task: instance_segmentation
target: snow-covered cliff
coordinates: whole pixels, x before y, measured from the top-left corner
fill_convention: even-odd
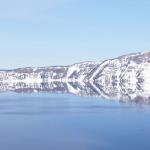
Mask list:
[[[93,96],[98,96],[110,99],[124,100],[125,99],[132,101],[145,101],[149,103],[150,99],[150,52],[146,52],[142,53],[138,53],[126,55],[120,57],[99,62],[87,62],[79,63],[68,66],[39,67],[35,67],[21,68],[13,70],[0,70],[0,92],[6,91],[27,92],[38,92],[42,91],[53,92],[58,92],[73,93],[78,95]]]

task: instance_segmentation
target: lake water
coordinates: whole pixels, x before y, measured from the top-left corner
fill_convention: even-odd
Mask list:
[[[5,93],[1,93],[0,96],[0,150],[70,150],[121,150],[134,150],[150,150],[150,106],[145,105],[141,105],[120,103],[116,101],[106,100],[98,98],[92,97],[81,97],[69,94],[59,94],[39,93],[29,94]]]

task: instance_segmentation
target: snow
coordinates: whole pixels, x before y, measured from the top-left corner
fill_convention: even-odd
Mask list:
[[[58,66],[59,67],[40,68],[36,67],[32,68],[27,68],[33,72],[24,72],[27,70],[22,68],[22,72],[18,72],[13,70],[11,71],[0,71],[0,80],[1,84],[0,87],[0,91],[7,90],[15,90],[15,88],[25,88],[17,83],[24,83],[26,86],[31,88],[35,92],[37,92],[36,87],[41,88],[41,84],[44,82],[50,83],[54,85],[51,91],[53,88],[57,89],[57,84],[55,86],[54,82],[64,83],[67,86],[63,88],[70,93],[79,94],[84,93],[88,95],[91,94],[93,89],[97,92],[98,95],[104,97],[108,99],[110,98],[121,99],[126,95],[132,99],[136,98],[139,95],[148,98],[150,95],[150,64],[149,60],[150,52],[140,53],[130,55],[126,55],[115,59],[111,59],[100,62],[85,62],[76,64],[69,66],[64,67]],[[75,83],[76,82],[81,86],[74,88],[70,82]],[[44,73],[51,73],[52,75],[45,77]],[[141,88],[136,88],[138,84]],[[72,77],[73,74],[75,74],[75,77]],[[138,83],[140,79],[142,82]],[[88,82],[90,82],[90,87],[89,86]],[[86,89],[90,88],[90,91]],[[137,73],[139,75],[137,78]],[[141,60],[142,58],[143,56],[143,60]]]

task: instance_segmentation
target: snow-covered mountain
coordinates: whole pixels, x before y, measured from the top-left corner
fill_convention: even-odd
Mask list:
[[[138,53],[126,55],[113,59],[97,62],[84,62],[75,64],[68,66],[39,67],[35,67],[21,68],[13,70],[0,70],[0,91],[5,91],[28,92],[41,92],[39,91],[56,92],[71,93],[79,95],[90,96],[98,96],[103,97],[108,99],[121,100],[139,101],[143,101],[149,103],[150,99],[150,52],[146,52],[142,53]]]

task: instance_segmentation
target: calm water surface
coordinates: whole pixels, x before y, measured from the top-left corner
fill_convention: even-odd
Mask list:
[[[83,97],[76,96],[68,94],[50,94],[46,93],[38,94],[25,94],[5,93],[1,93],[0,96],[0,150],[72,150],[128,150],[132,149],[139,150],[150,150],[150,106],[144,106],[132,104],[127,104],[119,103],[114,101],[104,100],[99,98]]]

